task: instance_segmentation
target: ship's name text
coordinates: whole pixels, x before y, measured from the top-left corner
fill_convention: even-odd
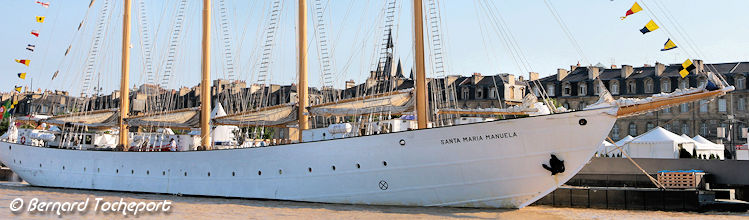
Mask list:
[[[479,135],[460,137],[453,137],[439,140],[442,145],[451,144],[462,143],[467,142],[482,141],[498,139],[512,138],[517,137],[517,133],[515,132],[506,132],[502,133],[499,133],[483,135]]]

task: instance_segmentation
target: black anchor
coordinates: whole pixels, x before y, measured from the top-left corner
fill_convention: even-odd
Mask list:
[[[549,161],[549,165],[543,164],[542,165],[545,169],[551,172],[551,175],[555,175],[559,173],[563,173],[565,170],[564,161],[559,159],[553,154],[551,154],[551,157]]]

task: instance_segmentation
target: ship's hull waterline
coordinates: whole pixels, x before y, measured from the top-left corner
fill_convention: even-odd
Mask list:
[[[558,114],[359,137],[267,147],[224,150],[179,152],[123,152],[70,150],[36,147],[4,142],[0,143],[0,160],[31,185],[53,187],[212,196],[273,199],[316,202],[389,205],[518,208],[526,206],[552,191],[575,175],[590,159],[610,130],[616,119],[610,108]],[[565,162],[566,171],[554,176],[541,165],[548,164],[552,153]]]

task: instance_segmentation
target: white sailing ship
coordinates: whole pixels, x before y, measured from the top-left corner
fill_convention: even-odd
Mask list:
[[[29,184],[36,186],[157,193],[288,200],[335,203],[420,206],[520,208],[530,204],[554,190],[572,177],[588,162],[608,133],[617,118],[652,111],[686,102],[722,95],[734,89],[720,80],[718,89],[698,88],[643,100],[616,101],[602,91],[601,100],[586,110],[561,112],[533,99],[519,107],[485,110],[445,109],[443,114],[529,115],[524,117],[459,125],[428,128],[425,88],[421,0],[414,0],[416,47],[415,89],[308,107],[306,97],[306,0],[299,0],[299,27],[300,73],[298,87],[300,100],[293,105],[282,105],[211,118],[209,96],[203,95],[201,108],[169,112],[170,116],[148,115],[129,117],[125,111],[106,111],[45,119],[47,123],[68,124],[83,123],[91,125],[119,117],[120,131],[126,131],[128,126],[158,123],[165,127],[189,126],[200,121],[201,138],[193,139],[207,150],[194,151],[140,152],[126,151],[140,139],[126,132],[120,132],[118,142],[125,151],[106,151],[65,149],[66,146],[92,145],[90,140],[111,139],[115,134],[96,134],[88,138],[74,134],[38,134],[27,141],[25,133],[44,133],[49,131],[19,131],[13,127],[0,145],[0,160]],[[313,138],[275,146],[217,149],[210,139],[212,125],[249,125],[261,123],[298,121],[297,128],[305,131],[309,114],[332,115],[351,115],[353,111],[370,113],[379,111],[382,106],[389,106],[387,112],[416,112],[416,129],[411,129],[410,121],[402,128],[367,136],[355,135],[326,139]],[[210,0],[204,0],[203,23],[203,94],[209,94],[209,45],[205,40],[210,38]],[[122,97],[128,97],[127,67],[123,71]],[[125,20],[129,23],[130,0],[125,0]],[[123,45],[129,43],[129,26],[125,25]],[[128,49],[123,50],[123,67],[128,65]],[[44,140],[57,143],[55,149],[39,142]],[[351,125],[342,125],[337,129],[351,132]],[[121,99],[123,109],[128,109],[127,99]],[[72,136],[80,143],[71,144]]]

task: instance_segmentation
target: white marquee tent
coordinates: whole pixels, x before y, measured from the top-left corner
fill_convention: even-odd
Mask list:
[[[691,139],[695,142],[695,146],[697,155],[705,155],[708,159],[710,154],[712,154],[716,155],[721,159],[725,159],[724,155],[724,151],[725,147],[723,145],[717,144],[714,143],[699,135],[698,135]]]
[[[631,140],[624,148],[632,158],[663,158],[674,159],[679,158],[680,147],[691,153],[696,145],[692,140],[686,139],[667,130],[660,127],[657,127]]]

